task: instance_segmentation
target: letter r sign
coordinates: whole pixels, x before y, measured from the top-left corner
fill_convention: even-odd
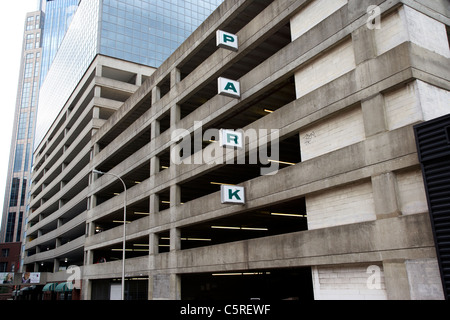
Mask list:
[[[234,51],[238,51],[238,38],[236,35],[219,30],[218,30],[216,34],[216,38],[217,46],[223,48],[228,49]]]
[[[226,185],[222,185],[221,188],[221,202],[224,204],[245,204],[245,196],[244,187],[232,186]]]
[[[243,133],[241,130],[235,131],[236,130],[221,129],[219,132],[219,143],[221,147],[234,148],[242,149],[243,147]]]

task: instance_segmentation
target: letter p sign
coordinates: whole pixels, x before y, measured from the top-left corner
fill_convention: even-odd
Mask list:
[[[223,48],[228,49],[234,51],[238,51],[238,38],[236,35],[219,30],[218,30],[216,34],[216,38],[217,46]]]
[[[222,185],[221,188],[221,202],[224,204],[245,204],[245,198],[244,187],[232,186],[226,185]]]

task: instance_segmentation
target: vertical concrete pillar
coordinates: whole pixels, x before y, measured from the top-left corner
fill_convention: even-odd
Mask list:
[[[140,86],[142,85],[142,73],[138,73],[136,76],[135,85]]]
[[[99,107],[95,107],[92,109],[93,115],[91,116],[95,119],[99,119],[100,117],[100,109]]]
[[[97,86],[94,88],[94,97],[101,97],[101,89],[102,91],[101,87]]]
[[[59,271],[59,260],[57,259],[53,259],[53,273],[55,273]]]
[[[171,70],[170,77],[170,86],[171,88],[175,86],[175,85],[181,81],[181,71],[177,68],[173,68],[175,69]]]
[[[177,251],[181,249],[181,230],[178,228],[171,228],[170,231],[170,250],[173,251]]]
[[[397,260],[393,260],[383,261],[383,266],[387,296],[389,300],[410,300],[411,298],[409,286],[409,282],[406,267],[404,260],[399,259]]]
[[[372,177],[372,184],[375,212],[378,219],[393,217],[401,215],[398,198],[398,191],[396,179],[394,172],[388,172]]]
[[[151,196],[150,194],[149,206],[150,216],[150,220],[152,220],[152,215],[159,212],[159,196],[156,194],[152,194]]]
[[[357,65],[371,59],[376,58],[377,54],[376,44],[374,36],[374,30],[369,29],[366,25],[364,25],[352,33],[352,38],[355,55],[355,61]]]
[[[370,137],[379,133],[387,131],[387,126],[385,114],[385,103],[384,98],[382,94],[377,95],[365,100],[361,104],[362,108],[365,131],[366,137]]]
[[[170,125],[173,126],[181,119],[181,108],[179,105],[175,105],[171,107],[170,112]]]
[[[171,274],[170,277],[170,299],[173,300],[181,300],[181,278],[179,275],[175,274]]]
[[[89,250],[85,251],[85,264],[88,265],[93,264],[94,262],[94,252],[92,250]]]
[[[161,95],[161,91],[159,87],[157,86],[155,86],[152,90],[152,101],[151,99],[152,105],[158,101],[159,99],[160,101]]]
[[[82,283],[81,300],[91,300],[92,282],[92,281],[88,279],[84,279],[83,278]]]

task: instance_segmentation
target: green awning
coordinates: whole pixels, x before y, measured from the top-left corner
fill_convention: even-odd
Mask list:
[[[55,291],[58,292],[71,292],[73,289],[73,284],[69,282],[63,282],[65,283],[60,283],[56,286]]]
[[[56,283],[47,283],[43,288],[42,290],[43,292],[50,291],[54,291],[56,286]]]

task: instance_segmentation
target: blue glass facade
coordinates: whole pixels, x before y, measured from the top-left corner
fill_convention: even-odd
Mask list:
[[[40,79],[42,83],[62,41],[78,6],[79,0],[63,0],[51,1],[45,0],[45,18],[42,42],[43,53],[42,54],[41,78]],[[40,5],[44,7],[44,4]]]
[[[97,54],[108,56],[157,68],[161,65],[184,40],[224,1],[222,0],[82,0],[79,5],[68,30],[43,83],[40,92],[38,117],[36,130],[35,149],[37,147],[81,78]]]
[[[101,34],[100,53],[106,55],[158,68],[182,42],[224,1],[222,0],[136,0],[132,1],[124,0],[103,0],[101,19]]]

